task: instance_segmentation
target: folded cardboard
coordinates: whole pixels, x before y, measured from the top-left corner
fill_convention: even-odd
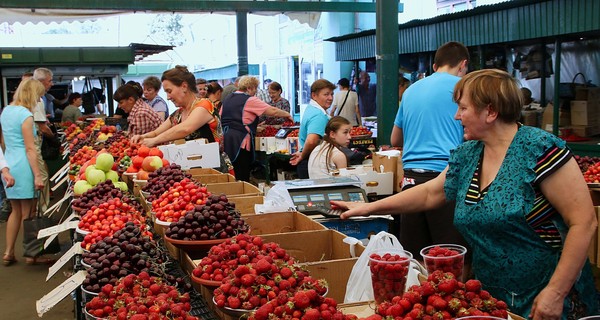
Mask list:
[[[262,196],[263,194],[257,187],[247,182],[240,181],[238,182],[216,183],[206,185],[208,191],[214,194],[225,194],[229,198],[241,197],[254,196]]]
[[[264,196],[254,195],[256,196],[241,196],[230,199],[230,203],[231,202],[235,203],[236,210],[240,211],[241,215],[255,215],[255,204],[264,204]]]
[[[196,167],[209,168],[215,168],[220,167],[220,150],[218,142],[210,143],[206,143],[206,139],[198,139],[196,140],[187,141],[183,144],[172,144],[160,146],[158,147],[163,153],[163,157],[170,162],[180,165],[182,169],[187,169]]]
[[[387,172],[391,172],[394,174],[393,183],[395,192],[401,192],[401,185],[404,175],[402,162],[402,158],[401,154],[397,156],[390,156],[382,155],[378,153],[374,153],[372,158],[373,162],[373,170],[380,173]]]
[[[571,101],[571,125],[576,126],[592,126],[600,124],[600,101],[594,101],[596,102],[573,100],[575,101]]]
[[[325,230],[326,227],[303,214],[298,212],[278,212],[274,213],[270,213],[254,215],[247,215],[243,217],[246,223],[250,226],[251,235],[259,235],[281,233],[302,231]]]

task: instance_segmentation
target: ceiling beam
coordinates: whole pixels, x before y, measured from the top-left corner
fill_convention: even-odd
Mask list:
[[[1,0],[0,8],[53,9],[74,9],[132,11],[195,12],[228,12],[245,11],[250,13],[255,12],[368,12],[376,13],[375,1],[369,2],[357,2],[343,1],[335,2],[313,1],[235,1],[215,0],[211,1],[201,0],[131,0],[127,1],[119,0],[90,0],[86,1],[76,0]]]

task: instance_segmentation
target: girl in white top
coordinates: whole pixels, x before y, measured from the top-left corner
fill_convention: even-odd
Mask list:
[[[330,119],[327,124],[325,130],[325,135],[321,143],[311,152],[308,165],[310,179],[316,179],[328,177],[332,171],[347,167],[347,159],[345,155],[339,148],[343,146],[347,147],[350,141],[350,136],[351,124],[346,118],[339,116],[335,116]]]

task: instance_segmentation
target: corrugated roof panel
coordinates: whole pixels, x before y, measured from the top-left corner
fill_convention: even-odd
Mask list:
[[[546,1],[534,0],[527,1],[516,0],[510,2],[483,6],[470,10],[419,21],[412,21],[399,26],[399,54],[434,51],[442,44],[449,41],[460,41],[466,45],[471,46],[520,41],[539,38],[553,38],[559,36],[587,32],[600,33],[600,1],[594,0],[550,0]],[[371,45],[354,47],[360,51],[360,55],[349,52],[338,55],[338,60],[356,60],[357,56],[368,58],[375,57],[374,39]],[[348,35],[327,39],[336,42],[336,46],[346,46],[342,43],[359,38],[375,38],[374,29],[353,35]]]

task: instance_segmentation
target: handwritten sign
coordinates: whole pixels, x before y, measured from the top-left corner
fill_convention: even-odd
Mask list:
[[[46,282],[47,281],[53,276],[72,258],[77,254],[81,254],[83,253],[83,249],[81,246],[81,242],[77,242],[53,265],[49,268],[49,272],[46,278]]]
[[[67,296],[74,290],[83,283],[86,277],[87,272],[82,270],[78,272],[66,280],[57,287],[40,299],[36,301],[36,309],[39,317],[42,317],[43,315]]]
[[[75,229],[80,221],[67,221],[63,223],[55,226],[40,230],[38,233],[38,239],[44,238],[49,236],[55,234],[71,229]]]

